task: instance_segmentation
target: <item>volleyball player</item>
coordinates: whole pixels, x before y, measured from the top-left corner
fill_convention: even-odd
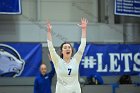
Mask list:
[[[60,48],[61,52],[61,53],[59,56],[56,52],[53,46],[52,42],[52,38],[51,33],[52,27],[49,21],[47,24],[47,30],[48,28],[47,35],[48,35],[47,39],[49,51],[52,59],[52,61],[54,65],[57,76],[56,93],[81,93],[81,90],[80,85],[78,79],[78,71],[80,62],[86,45],[86,33],[87,25],[88,21],[84,18],[81,19],[81,24],[78,25],[80,26],[82,30],[81,43],[77,52],[75,55],[71,55],[73,54],[73,49],[70,43],[66,42],[63,43]]]

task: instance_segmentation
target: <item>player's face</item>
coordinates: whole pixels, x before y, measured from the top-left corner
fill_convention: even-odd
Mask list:
[[[46,74],[47,70],[47,68],[45,64],[42,64],[40,67],[40,71],[43,76]]]
[[[69,57],[69,59],[72,55],[72,48],[70,44],[64,44],[62,48],[62,51],[63,57]]]

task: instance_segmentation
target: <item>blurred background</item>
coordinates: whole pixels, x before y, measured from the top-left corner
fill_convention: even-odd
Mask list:
[[[80,42],[81,33],[81,29],[77,25],[82,17],[88,18],[89,22],[87,30],[87,43],[100,44],[140,44],[140,6],[139,6],[137,10],[139,14],[129,14],[125,15],[125,14],[119,12],[115,14],[115,2],[119,1],[119,3],[127,1],[137,1],[138,5],[140,4],[140,0],[21,0],[20,4],[21,6],[21,12],[18,14],[6,14],[0,13],[0,42],[3,43],[9,42],[12,43],[40,43],[42,48],[41,52],[42,54],[41,62],[46,63],[48,71],[52,70],[51,69],[48,57],[47,39],[46,20],[50,20],[53,28],[53,43],[57,51],[62,42],[67,41],[71,42],[73,45]],[[103,76],[102,77],[104,84],[100,84],[96,83],[96,79],[95,81],[93,76],[89,80],[86,76],[82,77],[79,77],[82,89],[82,93],[139,93],[139,88],[138,84],[140,80],[139,74],[131,76],[132,84],[118,85],[121,75],[117,75]],[[10,77],[0,77],[0,93],[33,93],[33,85],[35,76],[31,76],[29,77],[18,77],[14,78]],[[53,93],[55,93],[56,75],[54,76],[52,87]],[[95,83],[88,83],[92,81]],[[0,5],[2,5],[2,0]],[[137,52],[140,53],[140,51]]]

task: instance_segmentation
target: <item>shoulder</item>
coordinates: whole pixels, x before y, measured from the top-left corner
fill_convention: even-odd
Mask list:
[[[59,64],[64,63],[64,60],[63,59],[59,57],[58,62]]]
[[[72,57],[71,60],[71,62],[74,62],[72,63],[76,62],[76,58],[74,57]]]
[[[73,56],[71,60],[72,64],[77,65],[79,65],[79,62],[76,61],[78,60],[74,57]]]

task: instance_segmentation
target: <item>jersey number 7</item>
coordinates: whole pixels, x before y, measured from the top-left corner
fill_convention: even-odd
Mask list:
[[[71,68],[68,68],[68,75],[70,75],[72,70]]]

